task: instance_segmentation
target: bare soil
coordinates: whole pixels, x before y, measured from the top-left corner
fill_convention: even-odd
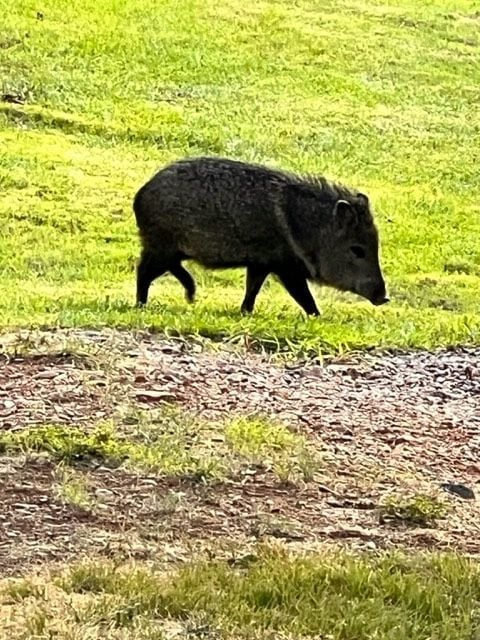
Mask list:
[[[322,467],[312,483],[285,484],[263,467],[250,467],[225,481],[206,484],[192,478],[162,477],[97,466],[80,468],[97,503],[89,510],[64,503],[55,490],[57,466],[48,456],[0,456],[0,575],[14,575],[42,562],[65,562],[87,555],[174,560],[186,558],[192,550],[235,549],[240,553],[258,540],[275,538],[307,547],[327,542],[356,547],[452,548],[472,554],[480,554],[480,511],[478,500],[466,500],[440,489],[441,482],[461,483],[480,494],[480,348],[393,354],[356,354],[327,362],[279,363],[266,355],[205,348],[200,344],[139,333],[76,331],[0,336],[0,430],[15,430],[46,423],[89,426],[128,407],[156,408],[169,401],[193,415],[216,421],[239,415],[261,414],[275,417],[309,438],[322,457]],[[423,527],[380,518],[378,506],[387,494],[436,492],[449,506],[448,516]]]

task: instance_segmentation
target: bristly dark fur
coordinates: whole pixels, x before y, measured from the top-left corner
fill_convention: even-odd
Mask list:
[[[349,200],[358,196],[359,192],[342,184],[342,183],[332,181],[322,176],[318,176],[313,174],[307,174],[298,177],[301,179],[315,187],[320,189],[324,194],[329,196],[334,201],[341,199]]]
[[[199,156],[197,157],[188,157],[178,161],[178,164],[188,163],[194,160],[199,162],[204,161],[210,162],[215,161],[245,168],[254,169],[260,173],[274,175],[279,181],[300,186],[311,187],[322,194],[322,199],[330,201],[336,201],[339,199],[351,200],[356,198],[360,192],[339,182],[334,181],[320,175],[309,173],[304,174],[265,165],[255,162],[249,162],[228,158],[221,156]]]
[[[366,196],[346,186],[316,175],[301,175],[257,164],[220,157],[203,156],[179,160],[161,168],[134,196],[134,210],[143,249],[137,272],[137,300],[139,304],[146,304],[150,283],[168,270],[182,283],[189,301],[194,299],[195,285],[192,277],[182,265],[183,260],[193,260],[209,268],[228,268],[243,267],[247,269],[247,286],[242,308],[246,313],[252,311],[255,299],[266,277],[271,273],[277,276],[291,295],[308,314],[319,314],[315,302],[307,286],[307,280],[360,294],[378,305],[385,299],[385,287],[378,260],[378,237]]]

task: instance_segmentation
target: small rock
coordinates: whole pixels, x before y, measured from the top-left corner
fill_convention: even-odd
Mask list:
[[[95,492],[97,497],[100,498],[108,498],[106,499],[113,497],[114,495],[113,491],[103,488],[97,488]]]
[[[171,392],[167,392],[158,390],[152,390],[147,390],[137,391],[136,396],[137,400],[142,401],[172,401],[176,398]]]
[[[344,503],[341,501],[334,499],[330,499],[326,501],[326,502],[328,506],[336,508],[342,508],[344,507]]]
[[[440,485],[442,489],[450,493],[457,495],[462,498],[468,500],[475,500],[475,495],[472,489],[462,484],[450,483],[444,483]]]

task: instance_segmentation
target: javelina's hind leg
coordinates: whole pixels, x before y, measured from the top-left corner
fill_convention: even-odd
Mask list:
[[[137,285],[136,298],[137,306],[144,306],[147,302],[149,288],[154,279],[158,278],[166,272],[168,268],[164,263],[162,263],[154,253],[144,250],[141,255],[137,268]]]
[[[256,298],[269,272],[269,270],[261,266],[255,265],[247,267],[246,288],[245,296],[241,306],[241,313],[251,313],[254,307]]]
[[[195,295],[195,283],[189,272],[183,267],[178,259],[166,261],[150,251],[143,250],[137,269],[137,306],[142,306],[147,303],[149,287],[153,281],[168,271],[179,280],[185,289],[186,298],[189,302],[193,302]]]
[[[192,276],[179,262],[173,266],[169,268],[170,272],[178,279],[185,289],[185,295],[188,302],[193,302],[195,297],[196,286]]]
[[[295,301],[300,305],[307,315],[319,316],[320,313],[309,289],[308,284],[305,278],[299,274],[289,270],[285,270],[277,274],[285,288]]]

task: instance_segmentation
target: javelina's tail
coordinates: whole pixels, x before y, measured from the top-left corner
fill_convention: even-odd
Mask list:
[[[145,250],[150,243],[152,234],[151,224],[149,224],[148,207],[144,197],[146,189],[145,190],[146,184],[140,188],[134,197],[133,202],[133,209],[140,241]]]
[[[135,216],[137,224],[140,228],[143,218],[144,218],[143,213],[143,205],[142,207],[143,201],[143,193],[146,186],[142,186],[137,192],[134,197],[133,202],[133,209]]]

